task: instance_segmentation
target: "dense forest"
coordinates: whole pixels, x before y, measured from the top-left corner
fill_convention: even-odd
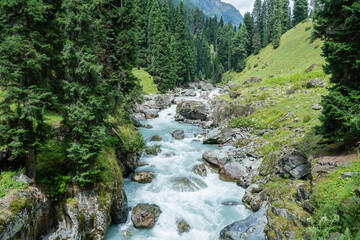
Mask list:
[[[137,9],[139,33],[138,32],[139,47],[138,66],[145,68],[155,77],[155,81],[161,91],[166,91],[180,85],[185,85],[192,81],[207,79],[215,83],[220,82],[223,74],[227,71],[232,70],[240,72],[246,67],[246,58],[252,54],[256,54],[270,43],[276,48],[280,45],[280,39],[281,35],[295,25],[308,17],[308,6],[307,1],[296,1],[293,20],[288,0],[277,0],[255,1],[253,13],[245,13],[243,24],[235,27],[231,22],[225,23],[222,16],[219,20],[216,16],[210,18],[205,16],[203,12],[198,7],[186,10],[182,1],[176,8],[173,1],[169,0],[149,0],[136,2]]]

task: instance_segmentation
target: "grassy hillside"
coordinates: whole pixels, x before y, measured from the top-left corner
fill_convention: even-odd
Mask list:
[[[143,88],[143,92],[146,94],[155,94],[159,93],[157,88],[153,80],[153,78],[147,71],[146,73],[146,69],[140,69],[134,68],[132,72],[140,81],[140,83]]]
[[[322,66],[325,62],[321,55],[321,48],[322,42],[319,40],[311,41],[312,23],[310,22],[305,22],[298,25],[284,34],[281,39],[281,46],[275,50],[271,44],[265,48],[257,55],[251,55],[248,59],[246,69],[240,73],[232,73],[224,75],[224,80],[230,80],[234,82],[243,82],[249,78],[255,76],[260,76],[264,79],[267,79],[273,76],[283,77],[298,73],[302,73],[310,66],[315,63],[317,66],[314,71],[317,72],[322,70]]]

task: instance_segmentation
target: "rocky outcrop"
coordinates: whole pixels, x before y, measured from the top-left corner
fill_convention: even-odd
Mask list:
[[[131,216],[131,219],[135,228],[153,228],[162,212],[158,206],[154,204],[138,204],[133,208]]]
[[[308,177],[311,173],[311,165],[308,160],[306,156],[303,153],[296,150],[293,150],[291,153],[286,155],[280,159],[281,172],[284,176],[288,174],[292,177],[296,178],[297,179],[302,179]]]
[[[147,119],[150,119],[158,117],[158,113],[162,110],[170,106],[174,98],[172,95],[164,95],[161,94],[157,95],[148,95],[144,96],[144,102],[141,104],[136,105],[133,111],[132,117],[136,120],[139,121],[143,121]]]
[[[139,183],[151,183],[155,175],[153,172],[147,171],[136,171],[132,176],[132,180]]]
[[[216,128],[210,131],[205,137],[203,141],[204,144],[220,144],[225,143],[231,140],[232,138],[232,131],[230,128],[223,126],[225,127],[222,127]]]
[[[311,88],[322,87],[326,87],[326,83],[321,79],[316,78],[310,81],[306,84],[306,88]]]
[[[262,204],[266,198],[264,192],[262,192],[262,188],[257,184],[251,184],[246,190],[242,200],[247,208],[250,209],[255,212],[259,210]]]
[[[265,210],[262,209],[257,212],[251,215],[245,219],[235,222],[230,225],[226,226],[220,233],[220,240],[263,240],[267,239],[265,232],[267,221]]]
[[[179,121],[186,119],[194,120],[198,120],[205,121],[207,118],[209,111],[208,107],[203,103],[199,101],[194,101],[190,100],[192,101],[184,101],[178,104],[177,106],[175,119]]]
[[[76,186],[71,186],[66,194],[68,198],[57,206],[58,226],[55,232],[47,236],[47,239],[51,240],[62,239],[103,239],[110,224],[113,216],[115,223],[121,223],[127,221],[128,212],[127,201],[125,193],[120,182],[114,185],[113,191],[103,184],[97,184],[97,186],[91,189],[86,189]]]
[[[255,76],[257,77],[251,77],[243,83],[243,85],[247,85],[253,83],[259,83],[263,81],[263,79],[259,76]]]
[[[221,169],[220,174],[220,178],[227,181],[236,181],[238,180],[245,175],[247,175],[247,171],[246,167],[241,164],[237,162],[232,162],[224,165],[223,169]]]
[[[185,135],[183,130],[176,130],[171,133],[171,134],[176,140],[180,140],[184,139]]]
[[[0,239],[4,240],[13,239],[24,239],[33,240],[38,239],[40,235],[46,234],[48,230],[52,228],[56,223],[51,207],[51,204],[45,193],[43,192],[37,187],[32,186],[24,189],[21,189],[11,193],[0,199]]]
[[[141,156],[143,152],[138,150],[134,152],[126,152],[121,148],[116,148],[116,157],[118,165],[121,167],[123,176],[126,177],[133,173],[136,168],[138,167],[138,163]]]

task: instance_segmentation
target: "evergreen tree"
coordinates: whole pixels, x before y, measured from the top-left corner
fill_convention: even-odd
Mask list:
[[[360,119],[359,115],[360,97],[360,35],[360,31],[359,2],[355,0],[348,1],[342,0],[320,0],[321,7],[315,15],[314,27],[316,36],[320,37],[325,41],[322,50],[327,63],[324,68],[325,72],[331,76],[330,80],[333,85],[330,89],[329,94],[323,98],[322,105],[324,107],[320,120],[322,124],[318,131],[328,138],[333,138],[338,140],[349,139],[357,139],[360,135]]]
[[[262,47],[266,47],[268,45],[269,41],[270,34],[269,31],[269,2],[268,0],[264,0],[263,5],[262,3],[261,18],[261,23],[262,27],[261,31]]]
[[[281,22],[283,18],[283,14],[282,9],[283,11],[282,4],[282,0],[271,0],[271,11],[270,15],[271,29],[271,41],[272,43],[274,48],[275,48],[279,47],[280,43],[280,39],[282,34],[282,27]]]
[[[233,40],[232,62],[232,67],[235,71],[240,72],[246,67],[246,63],[247,53],[246,47],[248,44],[248,34],[245,23],[244,23],[236,34]]]
[[[137,18],[136,22],[138,27],[137,32],[138,51],[137,62],[138,66],[145,67],[147,66],[147,49],[148,45],[147,36],[148,14],[148,1],[146,0],[137,0],[135,1],[136,7],[136,14]]]
[[[291,9],[289,4],[289,0],[282,0],[282,12],[281,16],[282,16],[281,20],[281,24],[282,34],[284,33],[291,28]]]
[[[35,178],[36,150],[44,138],[47,133],[46,125],[44,121],[44,110],[50,99],[50,93],[46,89],[50,81],[54,80],[54,69],[51,65],[51,59],[56,50],[48,37],[49,31],[55,31],[50,27],[54,27],[51,23],[54,19],[54,14],[51,10],[52,6],[50,1],[25,0],[1,1],[0,8],[0,83],[4,91],[4,98],[0,103],[0,108],[2,119],[0,126],[0,144],[8,147],[12,154],[25,158],[26,174],[31,178]]]
[[[296,25],[301,22],[308,17],[308,0],[295,0],[294,4],[293,17],[293,25]]]
[[[244,14],[244,21],[243,19],[244,24],[246,27],[248,34],[248,43],[246,47],[247,53],[247,55],[250,55],[252,52],[252,41],[253,35],[254,23],[253,18],[249,12],[248,12]]]
[[[255,0],[254,7],[252,15],[254,20],[254,26],[252,42],[252,49],[254,54],[258,54],[262,47],[262,41],[261,37],[262,29],[261,12],[261,7],[262,5],[261,0]]]

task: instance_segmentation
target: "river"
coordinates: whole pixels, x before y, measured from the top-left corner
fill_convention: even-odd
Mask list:
[[[131,208],[140,203],[158,204],[162,212],[153,229],[138,229],[134,228],[129,216],[128,221],[124,224],[110,226],[106,236],[106,240],[117,240],[121,239],[142,240],[146,239],[153,240],[171,240],[175,239],[208,240],[219,239],[219,232],[227,225],[245,218],[252,213],[244,207],[241,201],[245,191],[234,183],[221,181],[218,175],[207,168],[207,177],[196,176],[192,171],[193,166],[202,163],[202,152],[217,149],[218,145],[203,145],[201,139],[202,128],[193,125],[180,123],[175,121],[176,105],[172,105],[171,107],[160,112],[158,118],[149,120],[141,123],[153,125],[152,129],[141,128],[141,132],[149,145],[161,144],[162,152],[157,156],[143,156],[140,160],[149,164],[136,170],[149,170],[155,173],[155,177],[151,184],[141,184],[128,179],[123,180],[128,199]],[[174,188],[170,183],[174,177],[190,177],[202,179],[208,186],[194,192],[182,192]],[[177,231],[176,219],[185,219],[191,227],[190,231],[180,236]],[[175,140],[170,134],[177,129],[185,130],[185,140]],[[150,142],[151,137],[158,134],[164,139],[160,142]],[[223,205],[223,201],[235,201],[241,204],[234,206]],[[132,236],[124,237],[124,231],[129,231]]]

